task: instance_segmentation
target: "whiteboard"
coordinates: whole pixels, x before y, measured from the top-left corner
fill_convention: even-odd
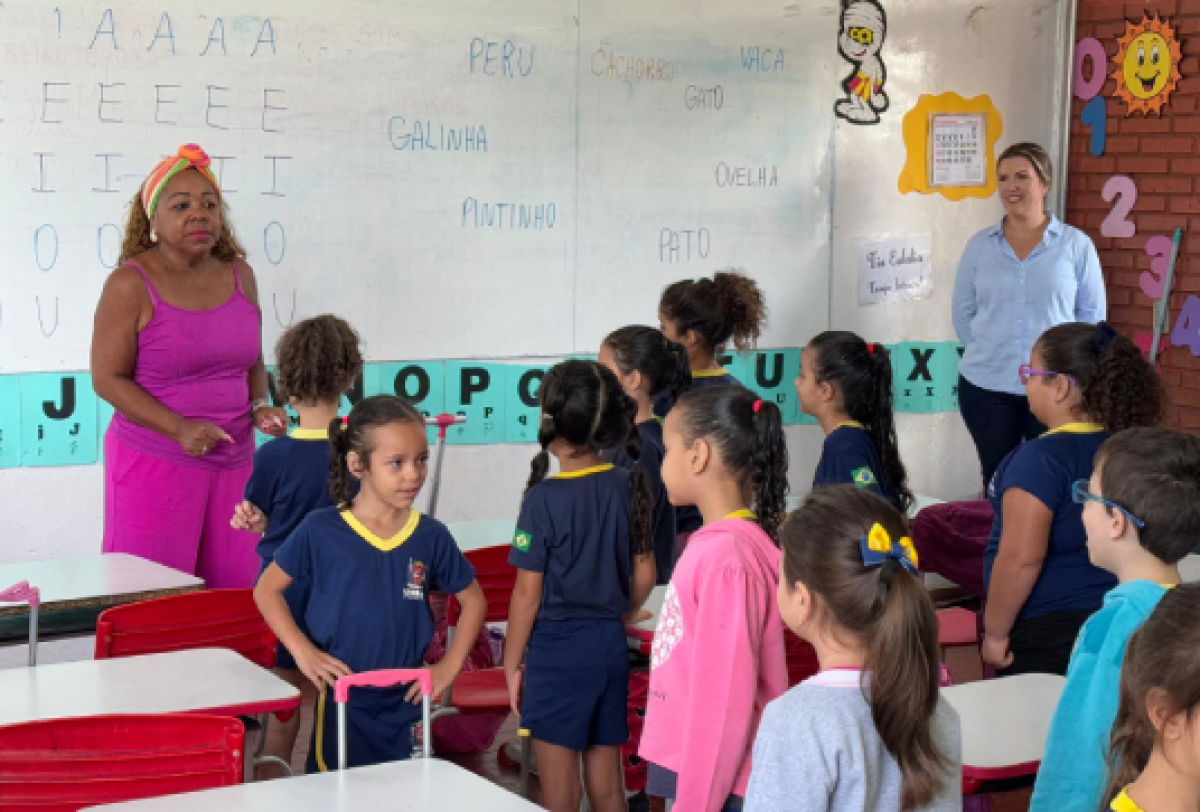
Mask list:
[[[258,276],[267,347],[293,321],[325,311],[341,314],[360,330],[370,359],[498,358],[594,351],[605,333],[628,322],[654,322],[662,286],[729,266],[742,267],[764,287],[773,314],[763,346],[798,346],[827,325],[830,267],[832,102],[838,91],[837,3],[758,4],[735,0],[507,0],[373,0],[246,0],[240,3],[127,0],[119,6],[7,0],[0,8],[0,293],[0,373],[86,369],[95,302],[116,259],[129,203],[152,164],[184,142],[197,142],[214,157],[238,235]]]

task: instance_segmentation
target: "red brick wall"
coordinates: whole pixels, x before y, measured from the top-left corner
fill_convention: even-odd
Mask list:
[[[1103,44],[1110,59],[1104,70],[1111,77],[1118,38],[1125,33],[1125,21],[1140,23],[1144,12],[1167,18],[1183,43],[1182,80],[1160,115],[1136,113],[1127,118],[1125,102],[1114,96],[1116,81],[1109,77],[1100,94],[1107,98],[1108,128],[1106,151],[1100,158],[1089,153],[1090,133],[1078,120],[1085,103],[1075,98],[1068,183],[1067,222],[1086,231],[1096,243],[1107,283],[1110,321],[1128,337],[1151,330],[1152,302],[1138,285],[1141,273],[1149,268],[1151,259],[1144,251],[1147,239],[1159,233],[1170,238],[1176,226],[1184,229],[1184,240],[1176,266],[1168,334],[1187,296],[1200,290],[1200,162],[1200,0],[1151,0],[1139,4],[1106,0],[1079,0],[1077,38],[1094,37]],[[1188,348],[1171,346],[1161,356],[1160,370],[1170,396],[1167,425],[1194,433],[1200,428],[1200,360]],[[1099,228],[1112,207],[1100,195],[1105,182],[1114,174],[1129,175],[1138,187],[1138,199],[1129,218],[1136,226],[1136,236],[1126,239],[1101,237]]]

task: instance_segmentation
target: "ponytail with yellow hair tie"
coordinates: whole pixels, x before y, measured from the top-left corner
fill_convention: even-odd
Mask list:
[[[868,534],[861,537],[860,542],[864,566],[869,567],[881,566],[889,559],[897,561],[907,570],[915,575],[919,574],[918,565],[918,554],[910,538],[906,536],[894,541],[886,529],[880,523],[875,523]]]

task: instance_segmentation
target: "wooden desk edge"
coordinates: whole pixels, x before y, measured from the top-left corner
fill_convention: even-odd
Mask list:
[[[144,601],[158,598],[203,591],[205,587],[202,583],[194,585],[118,595],[104,596],[72,600],[43,602],[39,608],[42,613],[48,612],[104,606],[109,607]],[[29,608],[27,604],[6,604],[0,607],[0,618],[28,614]]]

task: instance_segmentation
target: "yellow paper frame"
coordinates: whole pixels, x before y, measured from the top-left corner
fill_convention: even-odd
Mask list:
[[[938,95],[922,95],[914,108],[904,115],[903,133],[907,154],[906,162],[897,182],[900,194],[915,192],[923,194],[937,193],[952,201],[959,201],[968,197],[985,198],[992,196],[997,188],[995,165],[996,146],[1003,131],[1002,117],[988,95],[984,94],[967,99],[952,91]],[[985,114],[985,184],[978,186],[929,186],[929,138],[931,117],[936,114]]]

